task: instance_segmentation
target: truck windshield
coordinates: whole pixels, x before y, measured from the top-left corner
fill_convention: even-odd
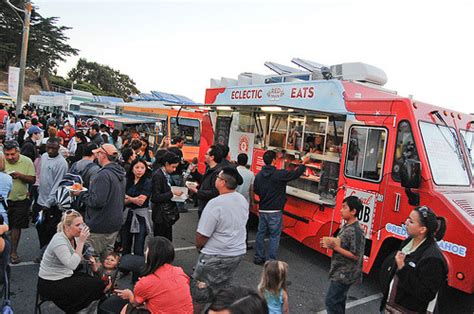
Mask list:
[[[468,158],[470,162],[471,170],[471,172],[474,176],[474,133],[473,131],[469,131],[461,130],[460,132],[463,139],[464,144],[465,144],[467,149],[466,150],[468,153]]]
[[[420,121],[420,128],[432,175],[434,182],[438,185],[469,185],[469,178],[466,167],[460,153],[459,148],[456,142],[454,130],[444,126]]]

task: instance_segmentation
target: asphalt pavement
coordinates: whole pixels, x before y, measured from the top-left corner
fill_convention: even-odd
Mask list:
[[[330,265],[330,258],[319,253],[290,238],[283,236],[280,246],[279,258],[289,264],[288,290],[290,313],[325,313],[324,297],[328,284],[328,273]],[[23,230],[19,251],[23,263],[12,266],[11,283],[11,297],[15,313],[33,313],[35,300],[38,268],[38,264],[33,263],[34,257],[40,254],[37,236],[35,229],[32,225],[29,229]],[[191,274],[198,255],[194,245],[194,237],[197,224],[197,213],[195,209],[183,214],[174,227],[174,244],[176,251],[175,265],[181,266],[187,274]],[[365,276],[362,283],[352,286],[348,293],[347,308],[346,313],[379,313],[378,308],[381,296],[375,275]],[[453,289],[447,289],[442,295],[442,313],[474,313],[474,295],[467,295]],[[236,272],[233,284],[256,288],[263,268],[252,263],[254,250],[249,250]],[[49,301],[42,306],[43,313],[63,313]],[[131,279],[130,275],[119,280],[118,285],[122,288],[131,288]],[[255,229],[251,229],[249,233],[250,245],[255,238]]]

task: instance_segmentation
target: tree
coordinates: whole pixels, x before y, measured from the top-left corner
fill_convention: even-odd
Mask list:
[[[135,86],[136,84],[128,75],[120,73],[119,71],[113,69],[106,65],[102,65],[95,62],[89,62],[85,59],[81,58],[78,62],[77,66],[68,73],[69,78],[77,83],[87,83],[97,87],[107,95],[115,96],[125,98],[132,94],[138,94],[139,90]]]
[[[61,26],[57,26],[58,18],[54,17],[42,18],[36,7],[32,10],[27,60],[27,68],[34,70],[42,80],[43,88],[48,89],[49,81],[49,75],[60,61],[65,61],[65,57],[77,55],[79,50],[74,48],[67,44],[68,37],[64,34],[71,27]],[[23,17],[7,5],[4,1],[0,1],[0,67],[6,70],[10,66],[19,64],[21,49],[22,37]],[[12,0],[11,3],[17,7],[23,8],[25,0]]]

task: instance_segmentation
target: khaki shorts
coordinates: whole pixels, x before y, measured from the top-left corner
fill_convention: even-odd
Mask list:
[[[117,232],[106,234],[92,233],[91,232],[89,237],[86,242],[86,243],[90,245],[94,248],[95,254],[96,255],[102,257],[106,254],[111,252],[114,251],[114,248],[118,233],[118,230]]]
[[[194,301],[202,304],[211,302],[215,292],[222,288],[229,286],[234,273],[244,256],[245,255],[232,256],[208,255],[201,253],[196,264],[194,272],[192,276],[191,285],[191,292]]]

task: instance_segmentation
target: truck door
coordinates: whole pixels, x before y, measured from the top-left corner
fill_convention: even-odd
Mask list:
[[[386,179],[386,191],[384,194],[384,203],[383,212],[379,219],[380,229],[388,228],[399,235],[404,232],[402,228],[391,228],[391,225],[402,226],[409,213],[408,209],[413,207],[408,205],[408,197],[400,182],[400,169],[404,159],[410,159],[419,160],[419,157],[413,134],[412,127],[409,121],[402,120],[398,123],[395,141],[392,141],[394,149],[393,156],[387,156],[387,166],[391,166],[390,172]]]
[[[387,147],[388,129],[382,126],[352,125],[348,129],[347,150],[344,166],[344,170],[345,184],[346,188],[344,197],[354,195],[360,198],[364,206],[363,210],[359,214],[359,222],[364,230],[367,240],[371,238],[373,232],[377,231],[377,224],[375,218],[376,212],[380,211],[382,203],[380,199],[382,182],[384,178],[384,164]],[[366,241],[370,247],[370,241]]]

